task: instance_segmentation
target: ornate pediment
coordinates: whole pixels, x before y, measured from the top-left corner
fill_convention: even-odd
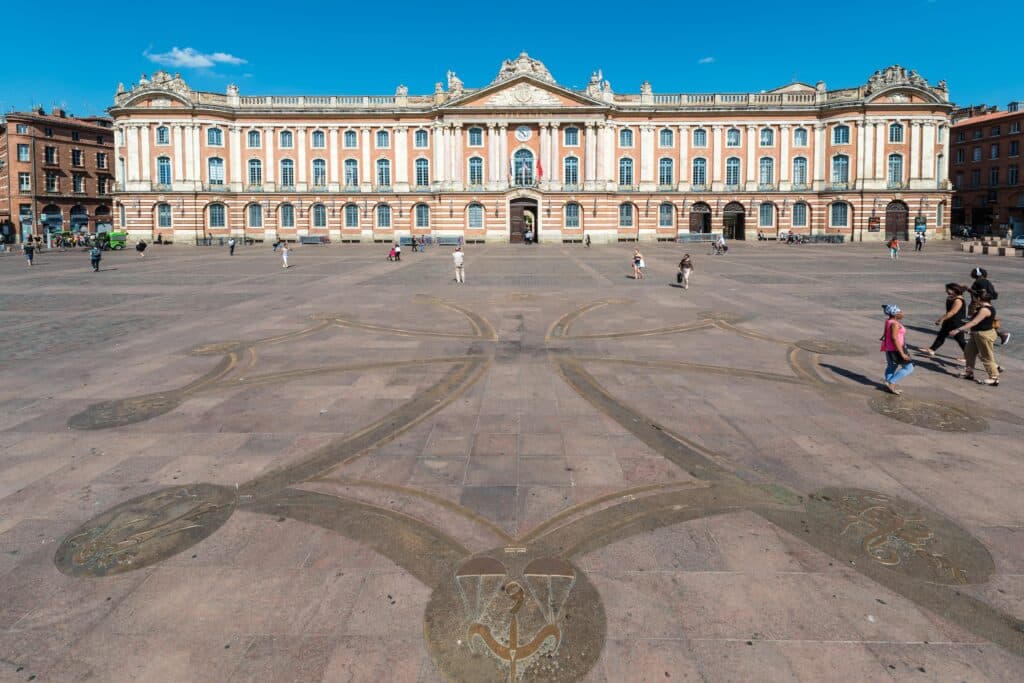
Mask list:
[[[533,106],[543,105],[556,106],[564,103],[550,91],[541,88],[524,81],[510,87],[499,90],[480,102],[483,106],[498,107]]]
[[[492,84],[507,81],[525,75],[547,83],[555,83],[554,79],[543,63],[538,60],[529,57],[526,52],[522,52],[515,60],[505,59],[502,66]]]
[[[940,80],[936,86],[932,86],[913,69],[908,70],[898,65],[893,65],[881,70],[877,70],[869,79],[864,89],[864,94],[868,96],[893,89],[912,89],[928,93],[940,101],[948,101],[948,89],[944,80]],[[891,96],[890,102],[908,102],[914,98],[909,94],[895,94]]]
[[[172,106],[171,102],[172,98],[187,103],[191,101],[192,91],[178,73],[171,75],[163,71],[156,71],[150,80],[146,74],[142,74],[137,84],[132,84],[126,89],[123,84],[119,84],[115,97],[115,101],[119,106],[129,101],[149,101],[151,106]],[[142,98],[143,95],[157,95],[152,98]]]
[[[582,94],[553,85],[535,82],[532,77],[521,77],[513,82],[493,84],[484,89],[473,92],[462,98],[452,102],[449,106],[457,108],[465,107],[500,108],[535,108],[592,106],[601,104]]]

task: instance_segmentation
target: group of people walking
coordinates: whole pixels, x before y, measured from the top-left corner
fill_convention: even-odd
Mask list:
[[[999,294],[990,280],[986,269],[978,267],[971,270],[972,284],[964,285],[953,282],[945,284],[945,313],[933,322],[940,327],[936,338],[929,347],[920,348],[920,352],[933,358],[948,338],[953,338],[960,348],[963,355],[955,360],[965,366],[959,377],[990,386],[998,386],[1001,369],[995,357],[996,341],[1002,346],[1008,344],[1012,334],[1002,329],[994,303]],[[904,315],[901,309],[893,304],[886,304],[882,307],[887,317],[881,339],[881,351],[886,354],[885,389],[894,394],[901,394],[896,384],[915,369],[905,339],[905,327],[902,322]],[[974,372],[979,359],[987,375],[985,379],[977,379]],[[970,295],[970,304],[965,298]]]

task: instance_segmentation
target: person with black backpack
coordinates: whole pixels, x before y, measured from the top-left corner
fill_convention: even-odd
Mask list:
[[[102,250],[98,246],[95,245],[90,249],[89,253],[91,265],[93,269],[93,272],[99,272],[99,268],[102,255]]]
[[[973,294],[983,292],[987,293],[989,301],[993,302],[998,299],[998,294],[993,285],[989,279],[987,270],[981,267],[975,267],[971,272],[971,277],[975,279],[970,289]],[[996,327],[997,333],[1001,346],[1005,346],[1010,341],[1011,333],[1001,330],[997,323]]]

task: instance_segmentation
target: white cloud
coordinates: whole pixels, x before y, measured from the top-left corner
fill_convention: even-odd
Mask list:
[[[151,53],[147,50],[143,53],[149,60],[162,65],[174,67],[197,68],[209,68],[219,63],[235,65],[244,64],[245,60],[227,53],[217,52],[208,54],[202,53],[190,47],[182,49],[175,46],[167,53]]]
[[[709,64],[714,63],[715,59],[715,58],[710,56],[706,56],[698,60],[698,64]]]

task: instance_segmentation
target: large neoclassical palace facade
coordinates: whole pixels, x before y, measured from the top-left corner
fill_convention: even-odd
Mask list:
[[[596,73],[582,92],[559,86],[542,63],[525,55],[504,62],[494,80],[483,88],[467,89],[454,73],[430,95],[411,95],[400,85],[393,96],[242,96],[234,85],[224,94],[192,91],[180,77],[160,72],[127,88],[119,86],[111,112],[116,130],[116,220],[133,235],[185,242],[230,234],[267,239],[322,235],[333,241],[390,241],[407,235],[462,236],[468,241],[516,242],[531,228],[541,242],[577,241],[669,240],[690,232],[722,232],[735,239],[753,238],[755,231],[841,234],[854,241],[878,240],[924,228],[931,237],[948,233],[950,189],[947,167],[951,107],[945,82],[931,85],[913,71],[894,66],[875,73],[864,85],[836,90],[796,83],[773,90],[748,94],[659,94],[645,81],[638,94],[618,94]]]

